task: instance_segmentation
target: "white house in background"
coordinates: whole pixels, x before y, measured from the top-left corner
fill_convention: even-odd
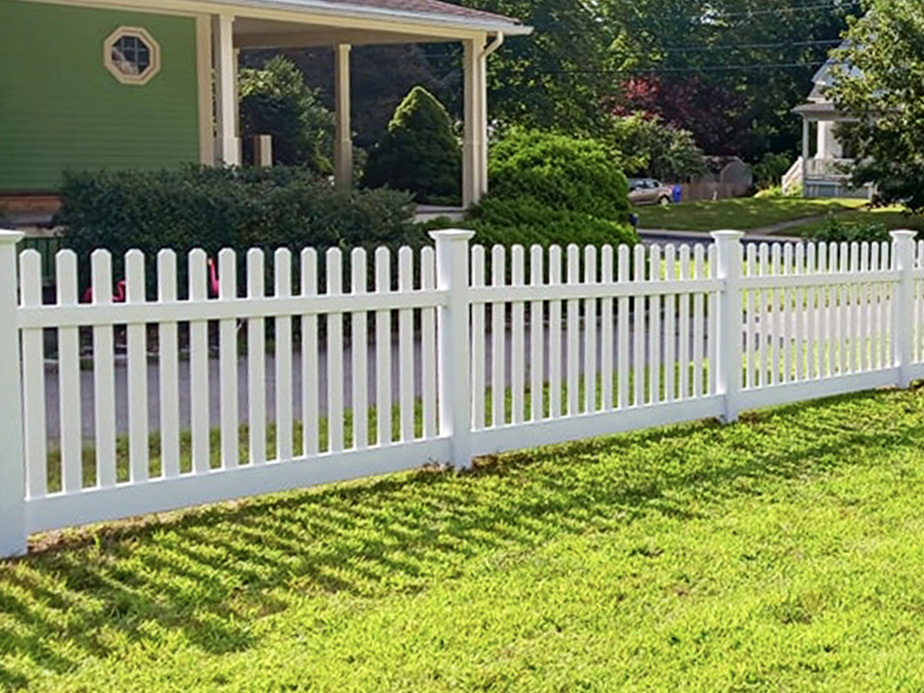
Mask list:
[[[850,186],[850,170],[854,162],[850,153],[838,136],[839,125],[856,120],[839,111],[831,98],[827,96],[827,89],[834,84],[836,60],[831,59],[820,68],[813,78],[813,88],[806,102],[792,111],[802,117],[803,123],[802,154],[783,179],[783,190],[787,192],[801,185],[804,197],[813,198],[842,197],[871,197],[872,186],[857,189]]]

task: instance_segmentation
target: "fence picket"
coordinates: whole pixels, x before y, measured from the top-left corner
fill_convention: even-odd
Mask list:
[[[597,410],[597,377],[596,373],[597,353],[597,323],[596,298],[586,298],[584,302],[584,375],[583,379],[584,387],[584,413],[591,413]],[[585,248],[584,257],[584,276],[583,280],[585,286],[593,285],[598,283],[596,246],[589,245]]]
[[[344,436],[344,408],[343,404],[344,388],[343,361],[343,315],[339,312],[327,313],[327,346],[328,452],[336,453],[345,449]],[[326,296],[340,296],[342,292],[342,276],[343,272],[342,253],[339,248],[329,248],[326,254],[325,272],[327,283]]]
[[[221,468],[226,470],[238,467],[240,463],[239,438],[238,377],[238,337],[236,320],[230,318],[219,321],[219,353],[220,409]],[[237,299],[237,262],[236,253],[230,249],[222,249],[218,255],[219,288],[219,301],[233,301]]]
[[[711,395],[717,392],[718,377],[717,373],[718,351],[718,310],[719,296],[718,292],[711,292],[709,296],[709,317],[708,342],[708,391]],[[717,250],[715,244],[711,244],[708,251],[709,275],[714,278],[717,276]]]
[[[179,358],[178,325],[176,321],[168,321],[158,324],[158,365],[160,408],[160,449],[162,473],[165,478],[171,479],[179,476],[181,467],[180,460]],[[158,300],[162,302],[174,302],[177,298],[177,261],[175,252],[171,250],[161,250],[157,257]],[[237,373],[234,374],[236,384]]]
[[[512,417],[511,422],[515,424],[521,424],[525,419],[525,307],[524,301],[514,301],[511,308],[512,318],[512,326],[510,338],[511,398]],[[512,287],[522,288],[525,284],[525,252],[523,246],[515,244],[511,250],[512,268]]]
[[[682,360],[678,360],[678,353],[680,346],[678,339],[678,329],[676,323],[678,316],[677,309],[678,295],[670,293],[665,298],[664,332],[663,336],[664,356],[664,379],[665,401],[670,402],[677,401],[677,375],[682,372],[684,365]],[[667,281],[673,281],[678,278],[678,269],[676,265],[676,249],[671,243],[664,247],[664,271]],[[683,390],[681,386],[681,399]]]
[[[357,449],[365,449],[369,445],[368,422],[368,313],[364,311],[356,311],[351,314],[352,395],[351,408],[352,408],[353,446]],[[367,293],[368,268],[366,251],[362,248],[355,248],[351,253],[350,259],[351,275],[351,293],[355,295],[363,295]]]
[[[391,337],[391,310],[376,310],[375,320],[376,338],[376,439],[378,446],[390,445],[393,441],[392,420],[392,407],[391,394],[392,390]],[[377,294],[388,293],[391,289],[391,258],[389,250],[383,246],[375,250],[375,286]]]
[[[209,406],[208,347],[208,322],[203,320],[190,321],[190,400],[193,473],[200,474],[208,472],[210,468],[210,429]],[[188,257],[189,267],[189,296],[191,301],[203,301],[207,299],[207,258],[204,250],[198,249],[190,252]]]
[[[307,457],[318,455],[320,448],[319,362],[318,317],[315,313],[301,316],[302,346],[301,358],[302,364],[302,394],[303,454]],[[308,299],[317,296],[318,290],[317,252],[313,249],[309,248],[302,251],[300,259],[301,296]]]
[[[795,351],[796,344],[795,339],[796,329],[795,325],[796,313],[794,304],[796,299],[794,289],[791,285],[781,291],[782,307],[781,312],[781,331],[783,368],[781,382],[785,383],[794,382],[794,376],[796,356]],[[783,249],[783,255],[782,276],[792,277],[794,273],[794,249],[792,244],[784,244]]]
[[[772,355],[770,384],[780,384],[785,382],[783,353],[785,349],[784,341],[785,337],[783,329],[785,324],[783,316],[785,312],[784,303],[785,292],[781,289],[773,289],[768,292],[768,297],[771,308],[772,316],[770,328],[771,332],[771,345]],[[780,243],[773,243],[771,247],[771,275],[778,276],[783,275],[782,250]]]
[[[266,393],[265,346],[265,318],[250,318],[247,323],[248,412],[250,465],[262,465],[267,461],[266,438]],[[252,249],[247,252],[247,294],[249,299],[263,298],[265,294],[265,268],[264,255],[261,250]]]
[[[656,294],[649,296],[649,363],[648,367],[649,389],[649,403],[654,404],[660,402],[660,389],[662,364],[661,355],[661,345],[663,338],[661,327],[661,296]],[[650,281],[655,282],[663,281],[663,272],[661,264],[661,248],[655,244],[649,248],[650,272]]]
[[[42,499],[47,493],[48,460],[45,385],[45,350],[43,329],[22,329],[22,373],[26,486],[28,499]],[[20,266],[21,306],[26,307],[37,307],[42,305],[42,259],[36,250],[26,250],[20,256]]]
[[[760,298],[759,291],[754,289],[746,290],[746,298],[745,302],[747,319],[745,332],[744,349],[746,366],[745,387],[749,389],[760,385],[759,376],[760,371],[759,364],[758,314]],[[757,245],[749,244],[746,250],[746,259],[745,270],[747,276],[754,277],[758,275],[757,254]]]
[[[422,340],[422,406],[423,412],[422,433],[423,439],[431,439],[437,436],[437,353],[436,308],[421,308]],[[436,279],[435,253],[433,247],[426,247],[421,250],[420,258],[421,268],[421,287],[424,292],[433,292],[437,289]]]
[[[487,424],[486,415],[486,318],[486,308],[484,303],[476,303],[471,306],[472,334],[471,338],[472,370],[473,424],[473,430],[478,431],[484,429]],[[485,269],[485,251],[482,245],[474,245],[471,250],[471,283],[473,288],[482,288],[486,286]]]
[[[292,320],[290,316],[280,316],[275,319],[275,377],[276,441],[276,461],[286,461],[293,459],[294,428],[293,423],[293,379]],[[281,298],[290,298],[292,291],[292,257],[289,249],[281,248],[275,251],[273,264],[275,281],[274,296]]]
[[[492,426],[496,427],[503,426],[506,422],[505,404],[506,396],[505,357],[506,333],[506,303],[500,300],[491,303],[491,380],[492,402]],[[492,279],[492,288],[501,289],[506,285],[506,248],[501,245],[495,245],[492,249],[491,261]]]
[[[147,353],[146,325],[135,323],[127,326],[129,438],[130,476],[131,483],[139,483],[149,480],[149,437],[148,414]],[[126,283],[126,304],[143,304],[145,300],[145,259],[141,251],[133,250],[125,255]]]
[[[601,407],[603,411],[611,411],[614,406],[614,366],[614,300],[610,297],[601,299],[600,320],[601,342],[601,374],[602,398]],[[610,285],[614,283],[614,250],[612,245],[603,245],[601,252],[601,282],[605,285]]]
[[[633,406],[638,407],[644,403],[645,373],[645,345],[644,340],[646,300],[643,295],[636,294],[633,298],[634,335],[633,363],[634,369]],[[644,246],[640,244],[634,247],[633,270],[633,278],[636,284],[644,282],[646,278],[646,254]]]
[[[540,421],[545,417],[544,406],[545,361],[544,304],[541,300],[532,300],[530,304],[530,359],[529,363],[530,385],[530,422],[536,422]],[[530,250],[530,287],[541,287],[544,283],[544,277],[543,248],[538,245],[533,245]]]
[[[690,357],[690,341],[691,297],[689,293],[680,293],[677,298],[677,304],[679,308],[679,314],[676,320],[679,322],[678,331],[679,344],[677,350],[680,367],[678,380],[679,388],[679,399],[686,400],[691,396],[690,387],[691,366]],[[690,246],[682,245],[679,250],[679,280],[685,281],[691,278],[691,269]],[[671,345],[674,341],[672,337],[669,342]]]
[[[580,301],[576,299],[568,299],[566,308],[567,312],[566,321],[566,377],[567,413],[568,417],[577,415],[580,410],[579,386],[580,368]],[[567,248],[567,285],[577,285],[580,281],[580,257],[578,245],[570,244]]]
[[[630,299],[628,295],[623,295],[618,299],[617,332],[617,354],[616,359],[617,377],[617,409],[625,409],[630,405],[629,396],[630,390],[629,385],[631,356],[629,348],[630,341],[629,336]],[[620,284],[628,284],[631,280],[629,246],[624,244],[619,246],[617,251],[618,261],[617,279]]]
[[[708,390],[708,386],[704,381],[704,367],[703,360],[704,356],[705,326],[704,322],[705,318],[704,311],[705,298],[703,292],[696,292],[693,297],[693,345],[692,352],[693,366],[692,377],[693,381],[692,398],[699,398]],[[704,273],[705,253],[702,245],[698,244],[694,247],[694,270],[693,274],[695,279],[705,279]]]
[[[399,365],[400,442],[408,442],[414,440],[414,404],[415,400],[414,379],[413,310],[406,308],[398,311],[399,347],[398,353]],[[398,250],[398,289],[402,292],[409,292],[413,290],[413,254],[411,249],[405,246]]]
[[[562,416],[562,336],[561,331],[562,309],[562,301],[553,299],[549,301],[549,367],[550,417],[554,419]],[[554,245],[549,248],[549,287],[561,286],[562,281],[562,255],[561,246]]]

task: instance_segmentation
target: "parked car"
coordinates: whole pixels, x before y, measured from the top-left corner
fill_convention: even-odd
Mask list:
[[[671,203],[673,199],[673,187],[664,185],[658,180],[647,178],[642,178],[638,179],[629,179],[629,200],[634,205],[658,204],[667,205]]]

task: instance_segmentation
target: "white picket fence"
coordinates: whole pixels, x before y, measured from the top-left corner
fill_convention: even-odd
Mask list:
[[[0,556],[21,554],[30,533],[406,469],[433,462],[468,467],[475,456],[708,417],[733,421],[742,410],[885,386],[905,386],[924,373],[924,243],[914,244],[912,232],[895,232],[891,243],[743,245],[738,231],[715,232],[711,246],[530,249],[470,246],[470,231],[434,232],[435,248],[376,253],[304,250],[297,259],[284,249],[267,258],[256,249],[246,255],[246,292],[238,293],[236,253],[222,251],[210,281],[209,259],[199,250],[180,260],[170,250],[158,254],[156,297],[147,295],[145,257],[137,251],[126,254],[124,284],[115,281],[108,252],[94,252],[90,270],[92,297],[81,298],[76,255],[65,250],[56,257],[56,301],[43,303],[40,258],[34,250],[16,254],[17,233],[0,231],[0,354],[0,494]],[[60,420],[60,435],[49,443],[48,413]],[[178,261],[186,262],[188,287],[178,287]],[[57,378],[57,399],[49,401],[46,378]],[[127,431],[116,427],[120,408],[127,408]],[[272,260],[272,290],[265,286],[267,259]],[[92,440],[85,437],[84,417],[92,417]],[[188,421],[180,417],[182,399],[188,399]],[[90,393],[84,376],[92,364]],[[246,389],[246,412],[238,408]],[[152,390],[160,405],[152,413]]]

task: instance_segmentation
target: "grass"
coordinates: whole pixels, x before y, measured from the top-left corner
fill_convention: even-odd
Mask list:
[[[752,230],[790,221],[823,215],[829,212],[838,212],[856,209],[865,204],[865,200],[844,199],[760,198],[750,197],[710,201],[687,202],[678,205],[642,207],[636,209],[642,229],[652,229],[710,231],[723,229]]]
[[[28,559],[0,563],[0,687],[66,691],[463,690],[569,691],[578,690],[919,690],[924,683],[924,572],[924,508],[924,390],[865,394],[754,414],[736,425],[694,424],[483,460],[473,473],[424,471],[318,490],[289,494],[41,539],[38,551]]]

